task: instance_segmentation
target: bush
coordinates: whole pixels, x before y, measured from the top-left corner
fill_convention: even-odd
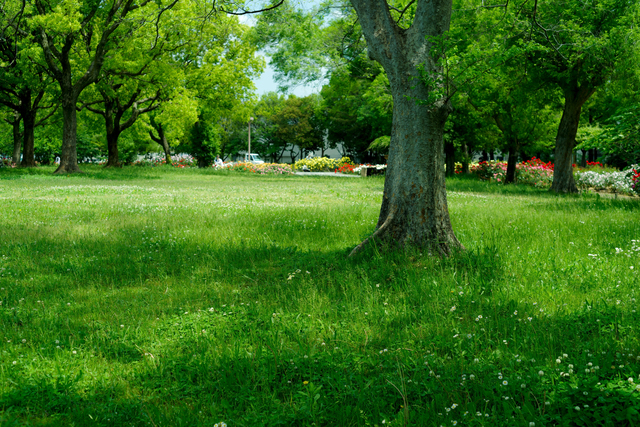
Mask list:
[[[640,166],[634,165],[620,172],[599,172],[591,170],[589,171],[576,171],[574,176],[578,186],[584,189],[589,188],[593,188],[597,190],[607,190],[619,193],[631,195],[636,194],[640,194],[640,180],[639,176]]]
[[[516,166],[516,179],[518,183],[526,184],[541,188],[547,188],[551,186],[553,179],[554,164],[550,162],[546,163],[537,158],[533,157],[533,158]]]
[[[471,166],[470,171],[473,174],[484,180],[494,179],[498,182],[504,182],[506,175],[507,163],[494,161],[489,162],[483,161]]]

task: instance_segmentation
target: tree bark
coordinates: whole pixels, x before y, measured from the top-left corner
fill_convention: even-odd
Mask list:
[[[78,166],[77,155],[77,114],[76,110],[77,96],[72,88],[65,89],[61,84],[62,96],[63,130],[62,146],[61,149],[60,164],[54,173],[59,174],[72,173],[81,172]]]
[[[518,159],[518,155],[519,145],[517,141],[512,141],[509,145],[508,159],[506,176],[505,179],[505,183],[516,183],[516,168]]]
[[[170,153],[170,147],[167,140],[166,135],[161,124],[158,124],[156,128],[158,133],[158,137],[155,136],[152,131],[149,132],[152,140],[159,144],[163,149],[165,156],[165,160],[167,165],[172,165],[172,159]]]
[[[21,164],[22,167],[35,167],[34,132],[36,117],[36,110],[30,108],[31,106],[29,101],[29,107],[23,109],[22,115],[23,123],[23,158]]]
[[[434,77],[442,77],[442,71],[431,54],[433,46],[426,38],[442,36],[449,29],[452,0],[418,0],[412,27],[405,30],[398,27],[392,18],[386,0],[351,0],[358,14],[371,58],[381,63],[389,78],[394,103],[390,147],[382,204],[376,230],[373,235],[353,250],[352,255],[357,252],[373,237],[396,246],[412,245],[427,249],[430,253],[448,255],[456,248],[462,248],[454,233],[450,222],[446,196],[443,145],[444,126],[450,110],[449,102],[441,99],[432,103],[418,102],[428,100],[432,89],[443,89],[438,87],[428,88],[423,82],[420,66],[425,67],[422,71]]]
[[[447,177],[451,177],[455,175],[455,147],[453,143],[445,143],[445,152],[446,174]]]
[[[577,84],[572,87],[564,89],[565,102],[562,117],[559,126],[556,139],[554,166],[554,175],[551,190],[557,192],[567,192],[576,193],[578,190],[573,175],[573,151],[582,107],[584,104],[594,92],[594,89],[587,87],[578,87]]]
[[[115,105],[114,101],[106,96],[103,96],[104,104],[104,114],[107,144],[108,154],[107,162],[104,167],[121,167],[119,159],[118,140],[120,133],[119,124],[115,122],[114,114],[115,112]]]
[[[12,162],[16,165],[20,165],[20,158],[22,142],[22,134],[20,130],[20,123],[22,119],[20,114],[16,112],[14,115],[14,120],[9,122],[12,126],[13,144]]]
[[[463,143],[462,148],[463,154],[463,158],[461,164],[461,173],[464,174],[469,174],[470,172],[468,159],[469,159],[468,147],[466,143]]]

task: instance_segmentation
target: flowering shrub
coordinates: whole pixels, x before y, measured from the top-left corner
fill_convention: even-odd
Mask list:
[[[535,157],[527,161],[516,164],[516,178],[517,182],[543,188],[549,187],[553,179],[553,171],[554,165],[550,162],[546,163]],[[492,179],[498,182],[504,182],[506,178],[507,162],[493,161],[489,162],[483,161],[476,164],[471,165],[470,172],[485,180]]]
[[[348,164],[345,164],[336,169],[336,172],[339,173],[354,173],[355,168],[353,165],[346,163]]]
[[[540,188],[546,188],[551,186],[553,179],[554,164],[551,161],[546,163],[535,157],[525,162],[519,163],[516,167],[516,180],[520,183],[531,185]]]
[[[303,159],[296,161],[292,168],[295,170],[302,170],[303,166],[307,166],[311,172],[316,172],[332,172],[341,167],[347,165],[356,166],[349,157],[343,157],[340,159],[332,159],[324,157],[316,157],[308,159],[310,158]]]
[[[576,171],[575,176],[576,184],[582,188],[593,188],[597,190],[609,190],[619,193],[631,195],[640,193],[639,188],[639,173],[640,167],[636,164],[620,172],[607,172],[599,173],[595,171]]]
[[[477,164],[471,165],[470,170],[471,173],[477,175],[481,179],[487,180],[494,179],[498,182],[503,182],[506,176],[507,164],[506,162],[490,161],[492,162],[482,161]]]

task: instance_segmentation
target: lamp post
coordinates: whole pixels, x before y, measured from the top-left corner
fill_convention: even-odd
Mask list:
[[[255,119],[252,117],[250,117],[248,123],[248,159],[251,163],[251,122]]]

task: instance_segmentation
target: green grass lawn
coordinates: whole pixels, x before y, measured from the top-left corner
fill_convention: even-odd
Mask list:
[[[345,256],[374,229],[382,196],[383,178],[276,177],[165,168],[129,168],[108,171],[86,166],[84,175],[51,177],[52,168],[0,171],[0,426],[211,426],[223,422],[230,426],[384,426],[640,426],[640,317],[638,304],[640,257],[640,202],[633,200],[610,200],[591,195],[559,196],[529,187],[501,186],[457,177],[447,182],[450,214],[456,234],[467,250],[442,260],[414,250],[389,253],[372,244],[354,259]]]

